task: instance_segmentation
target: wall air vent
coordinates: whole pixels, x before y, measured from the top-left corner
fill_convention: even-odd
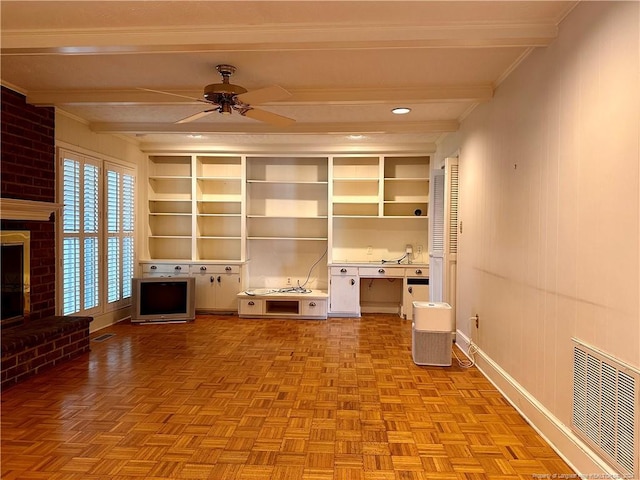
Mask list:
[[[573,397],[572,430],[606,460],[621,474],[639,479],[639,446],[638,442],[639,432],[638,406],[640,383],[640,376],[637,369],[573,338]]]

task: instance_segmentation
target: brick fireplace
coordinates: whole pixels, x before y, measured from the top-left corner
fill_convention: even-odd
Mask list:
[[[53,316],[55,312],[55,281],[56,277],[55,218],[49,216],[55,209],[55,110],[49,107],[35,107],[27,104],[24,96],[3,86],[1,90],[0,181],[0,213],[2,218],[0,226],[1,231],[27,231],[30,235],[30,310],[27,321]],[[49,204],[53,207],[46,213]]]

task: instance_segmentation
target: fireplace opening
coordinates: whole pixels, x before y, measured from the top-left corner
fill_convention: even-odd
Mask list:
[[[22,324],[30,312],[30,270],[29,249],[30,233],[23,231],[1,231],[1,238],[0,264],[1,294],[1,306],[0,324],[3,328]]]

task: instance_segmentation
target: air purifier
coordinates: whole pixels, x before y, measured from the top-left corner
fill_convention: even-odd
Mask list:
[[[452,337],[451,333],[454,329],[454,321],[451,307],[448,303],[425,302],[414,301],[413,306],[412,343],[412,355],[414,363],[418,365],[439,366],[450,366],[452,362]]]

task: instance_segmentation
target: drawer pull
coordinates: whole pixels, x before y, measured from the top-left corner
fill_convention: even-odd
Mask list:
[[[201,266],[200,269],[201,271],[205,271],[207,270],[206,266]]]
[[[378,273],[383,274],[385,273],[385,270],[382,268],[381,267],[378,271]]]
[[[233,269],[229,266],[226,266],[225,269],[225,271],[229,271],[228,272],[232,270]]]
[[[347,271],[347,269],[345,268],[341,268],[340,272],[342,273],[346,273]]]
[[[181,266],[177,265],[179,266],[175,266],[175,270],[181,270]]]
[[[155,265],[153,265],[149,268],[152,270],[156,270],[157,268],[157,266]]]
[[[310,302],[309,305],[311,307],[315,307],[316,305],[316,303],[314,302]]]
[[[254,301],[249,301],[248,304],[249,306],[253,306],[255,305]]]
[[[419,275],[422,274],[422,270],[421,269],[417,269],[416,268],[415,273]]]

